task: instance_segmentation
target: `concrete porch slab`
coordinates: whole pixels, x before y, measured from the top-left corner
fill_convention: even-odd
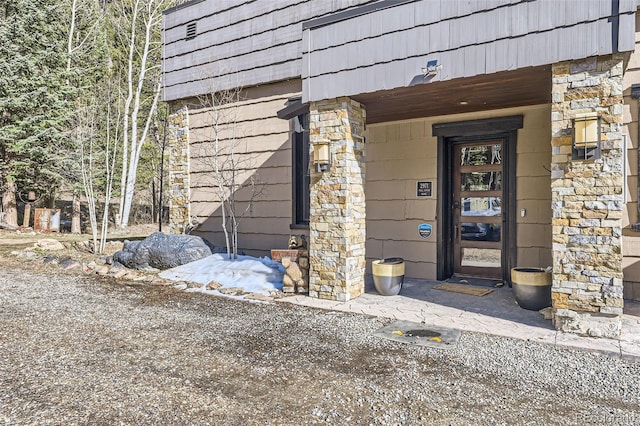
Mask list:
[[[589,351],[606,353],[613,356],[621,356],[640,359],[640,302],[625,302],[625,314],[623,318],[623,331],[620,339],[591,338],[562,333],[555,330],[550,320],[545,320],[539,312],[522,309],[516,304],[510,287],[494,288],[494,292],[481,297],[442,291],[433,288],[439,281],[406,279],[399,295],[393,296],[381,296],[375,290],[370,276],[367,276],[365,294],[347,302],[340,302],[317,299],[299,295],[279,299],[280,302],[289,303],[322,309],[355,313],[405,321],[415,322],[437,327],[451,328],[455,330],[477,332],[538,342],[556,346],[578,348]]]

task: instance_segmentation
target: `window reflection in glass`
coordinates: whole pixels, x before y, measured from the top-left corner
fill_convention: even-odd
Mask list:
[[[461,239],[464,241],[491,241],[496,242],[501,240],[501,224],[484,223],[466,222],[461,222]]]
[[[492,171],[488,172],[481,172],[461,173],[461,191],[498,191],[502,189],[501,180],[503,174],[499,171]]]
[[[495,249],[463,248],[462,253],[461,266],[483,267],[492,268],[501,267],[501,250]]]
[[[461,148],[461,166],[476,165],[501,164],[501,145],[488,145],[486,146],[473,146]]]
[[[501,197],[466,197],[462,199],[462,209],[461,216],[499,216],[501,213]]]

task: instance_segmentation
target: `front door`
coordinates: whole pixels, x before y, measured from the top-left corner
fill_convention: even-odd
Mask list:
[[[453,145],[452,159],[453,163],[451,178],[452,200],[451,217],[453,273],[459,275],[502,279],[503,267],[503,205],[504,195],[503,191],[504,167],[504,139],[459,142]]]

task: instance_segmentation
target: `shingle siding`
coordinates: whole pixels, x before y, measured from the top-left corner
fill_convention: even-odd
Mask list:
[[[579,8],[574,1],[559,2],[547,0],[527,1],[487,1],[459,2],[447,0],[425,0],[408,3],[354,17],[316,28],[308,24],[304,57],[309,66],[302,71],[304,100],[311,101],[407,86],[421,76],[421,69],[428,60],[437,59],[444,68],[430,81],[441,81],[553,63],[561,61],[633,50],[635,37],[635,14],[637,3],[631,0],[616,2],[609,0],[581,2]]]
[[[372,0],[335,0],[331,1],[289,0],[268,1],[263,0],[239,1],[204,0],[170,10],[165,13],[163,23],[164,58],[163,63],[164,89],[164,100],[169,101],[196,96],[213,88],[221,90],[237,85],[250,86],[300,77],[301,73],[302,55],[302,23],[307,20],[366,3]],[[192,22],[197,22],[197,34],[195,38],[186,40],[186,26]]]

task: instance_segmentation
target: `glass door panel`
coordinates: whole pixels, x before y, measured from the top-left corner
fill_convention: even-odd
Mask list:
[[[454,146],[453,191],[453,210],[452,208],[454,274],[494,278],[501,278],[503,215],[502,209],[503,187],[502,140],[459,144]]]

